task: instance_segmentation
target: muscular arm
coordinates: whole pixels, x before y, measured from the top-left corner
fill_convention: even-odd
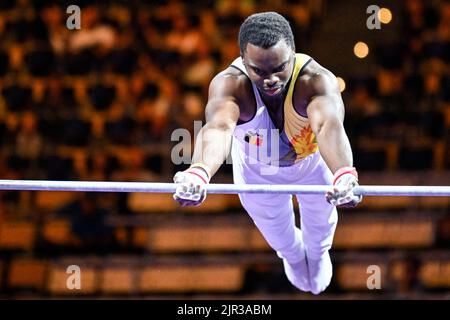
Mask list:
[[[234,93],[237,89],[238,84],[235,76],[225,74],[221,73],[212,80],[209,89],[209,99],[205,111],[206,123],[200,131],[197,137],[193,156],[192,163],[200,162],[206,164],[210,169],[211,176],[215,174],[227,157],[231,147],[232,135],[238,121],[240,112],[237,100]]]
[[[353,162],[351,146],[343,126],[344,116],[344,105],[341,96],[336,78],[328,71],[325,70],[313,75],[310,80],[314,94],[307,108],[307,112],[311,127],[316,136],[320,152],[325,162],[332,172],[335,173],[340,168],[347,166],[353,166]]]

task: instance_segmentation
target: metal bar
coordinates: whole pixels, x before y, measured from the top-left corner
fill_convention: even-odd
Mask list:
[[[173,193],[176,188],[176,184],[172,183],[128,182],[86,181],[61,181],[39,180],[0,180],[0,190],[26,190],[67,191],[92,192],[136,192],[159,193]],[[263,193],[270,194],[323,194],[331,187],[324,185],[260,185],[251,184],[247,185],[231,184],[209,184],[206,191],[211,194]],[[354,189],[354,193],[366,196],[450,196],[450,186],[400,186],[396,185],[386,186],[367,185],[365,186],[359,186]]]

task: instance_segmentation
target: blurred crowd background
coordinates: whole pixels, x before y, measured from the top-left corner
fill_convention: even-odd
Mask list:
[[[159,0],[59,1],[3,0],[0,6],[0,179],[94,180],[107,181],[170,181],[174,173],[188,165],[171,163],[171,150],[179,141],[171,141],[171,133],[179,127],[194,133],[194,120],[203,120],[209,80],[239,55],[237,36],[240,24],[250,13],[276,10],[289,20],[294,32],[298,52],[309,54],[341,78],[342,93],[347,110],[345,124],[363,184],[450,185],[450,4],[446,1],[407,0],[399,2],[379,1],[379,7],[389,7],[393,20],[376,31],[366,27],[368,1],[284,0]],[[106,297],[258,297],[311,298],[293,289],[284,277],[282,265],[251,224],[235,196],[210,196],[203,207],[191,209],[179,208],[168,195],[134,194],[89,194],[0,191],[0,298],[65,296]],[[401,198],[366,198],[359,209],[342,211],[333,254],[335,273],[331,287],[322,297],[365,298],[433,297],[450,299],[450,198]],[[81,265],[83,290],[73,291],[65,287],[66,269],[69,264]],[[71,3],[81,7],[81,30],[68,30],[66,9]],[[382,289],[367,289],[368,265],[379,265],[382,276]],[[358,40],[367,43],[370,52],[364,59],[354,56],[353,47]],[[213,181],[231,183],[231,165],[224,165]]]

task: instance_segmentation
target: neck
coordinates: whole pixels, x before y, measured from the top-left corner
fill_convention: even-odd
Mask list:
[[[260,91],[260,95],[263,101],[266,106],[267,107],[274,111],[276,111],[281,108],[281,110],[284,103],[290,83],[290,80],[278,95],[273,97],[265,95]]]

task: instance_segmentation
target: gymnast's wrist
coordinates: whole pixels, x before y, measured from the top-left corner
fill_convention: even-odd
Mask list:
[[[358,180],[358,173],[355,167],[352,167],[346,166],[339,169],[334,173],[333,180],[333,185],[336,185],[341,178],[346,175],[351,175],[355,177],[357,182]]]
[[[203,177],[207,184],[209,182],[211,178],[211,170],[209,166],[203,163],[199,162],[198,162],[190,165],[189,169],[186,171],[193,170],[194,170]]]

